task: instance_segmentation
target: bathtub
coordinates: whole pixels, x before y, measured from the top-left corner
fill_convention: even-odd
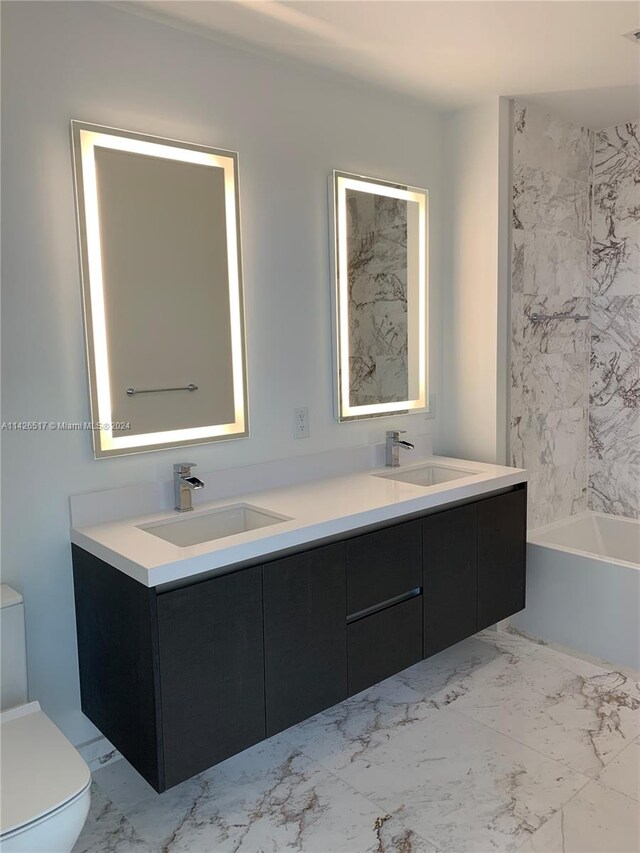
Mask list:
[[[509,621],[515,628],[540,639],[561,644],[612,663],[640,670],[640,520],[620,518],[600,513],[588,512],[530,531],[528,535],[527,556],[527,608]]]

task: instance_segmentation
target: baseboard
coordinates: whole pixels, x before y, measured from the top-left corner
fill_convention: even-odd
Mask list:
[[[91,770],[93,772],[114,762],[122,758],[122,756],[114,746],[104,737],[100,736],[77,747],[78,751]]]

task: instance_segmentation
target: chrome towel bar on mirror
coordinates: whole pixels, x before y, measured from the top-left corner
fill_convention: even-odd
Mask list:
[[[141,389],[127,388],[125,393],[129,396],[133,396],[139,394],[153,393],[171,391],[187,391],[191,392],[198,390],[198,386],[192,383],[186,386],[164,388],[146,389]]]
[[[589,319],[589,315],[582,315],[569,312],[560,312],[549,315],[545,315],[538,313],[533,313],[529,315],[529,319],[534,323],[537,323],[554,320],[568,320],[572,319],[576,322]]]

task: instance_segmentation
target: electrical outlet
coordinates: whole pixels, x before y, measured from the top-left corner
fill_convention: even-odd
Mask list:
[[[307,406],[294,409],[293,436],[296,439],[301,438],[305,438],[309,436],[309,415]]]

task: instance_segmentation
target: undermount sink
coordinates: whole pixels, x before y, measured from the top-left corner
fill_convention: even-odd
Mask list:
[[[247,504],[237,504],[206,512],[194,513],[169,522],[165,521],[139,526],[139,529],[178,546],[185,547],[223,538],[291,520],[290,517],[274,514],[258,507]]]
[[[479,472],[440,464],[429,464],[418,468],[393,470],[392,473],[381,473],[373,475],[383,478],[426,487],[438,485],[457,479],[479,474]]]

